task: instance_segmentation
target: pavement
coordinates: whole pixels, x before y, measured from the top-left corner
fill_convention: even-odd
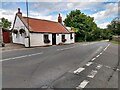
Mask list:
[[[57,46],[43,47],[39,47],[31,49],[9,51],[7,52],[2,52],[2,79],[2,84],[3,88],[43,88],[46,90],[52,90],[64,88],[66,89],[69,88],[73,89],[92,88],[118,88],[118,73],[120,72],[118,64],[118,48],[117,44],[113,44],[109,42],[103,41],[99,42],[95,42],[79,43],[68,45]]]
[[[24,45],[16,44],[11,43],[7,43],[6,42],[5,47],[2,47],[1,45],[0,50],[5,51],[16,50],[17,48],[17,50],[21,49],[25,49]]]

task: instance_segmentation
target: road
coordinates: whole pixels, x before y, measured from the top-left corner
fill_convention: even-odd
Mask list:
[[[24,50],[20,50],[8,51],[2,52],[2,84],[3,88],[45,88],[47,89],[52,88],[52,90],[56,88],[75,88],[79,89],[84,88],[118,88],[118,72],[120,71],[118,67],[118,48],[117,44],[113,44],[109,42],[103,41],[99,41],[101,42],[95,42],[77,43],[69,45],[52,46],[48,47],[40,47],[32,48]]]

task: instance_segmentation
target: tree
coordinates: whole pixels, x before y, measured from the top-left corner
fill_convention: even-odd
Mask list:
[[[8,19],[2,18],[1,19],[0,25],[1,24],[3,28],[8,29],[11,27],[11,22],[8,21]]]
[[[111,23],[107,25],[107,30],[109,30],[110,31],[112,35],[120,35],[120,20],[117,18],[116,18],[112,20]]]
[[[97,29],[97,26],[95,22],[94,23],[94,18],[91,17],[86,15],[83,13],[82,14],[80,10],[74,10],[72,11],[68,14],[66,19],[64,21],[65,25],[69,27],[73,27],[73,28],[77,29],[75,33],[76,33],[76,41],[90,41],[93,35],[93,33],[91,33]]]

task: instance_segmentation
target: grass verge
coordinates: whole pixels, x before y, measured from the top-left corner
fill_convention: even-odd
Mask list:
[[[111,41],[111,43],[116,44],[120,44],[120,41]]]

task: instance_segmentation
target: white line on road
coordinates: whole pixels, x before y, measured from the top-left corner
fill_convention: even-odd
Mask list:
[[[117,68],[117,71],[120,71],[120,69]]]
[[[10,58],[0,60],[1,62],[4,61],[12,60],[17,59],[28,57],[38,55],[43,54],[43,52],[39,53],[32,54],[21,56]]]
[[[97,71],[96,70],[92,70],[91,73],[86,77],[93,78],[94,78],[94,77],[97,73]]]
[[[93,61],[97,58],[94,58],[90,61]]]
[[[82,67],[78,68],[78,69],[74,71],[74,74],[78,74],[84,70],[86,69],[84,68],[80,68]]]
[[[75,88],[78,89],[85,88],[85,86],[90,82],[87,80],[83,80],[85,81],[81,82],[79,86]]]
[[[98,58],[100,55],[95,56]]]
[[[106,48],[105,47],[104,51],[108,49],[107,48],[111,45],[109,43]]]
[[[100,65],[97,65],[96,69],[100,70],[98,69],[102,68],[103,65],[99,64]]]
[[[85,65],[87,66],[91,66],[89,65],[93,64],[93,62],[89,62]]]
[[[104,54],[102,53],[101,51],[100,55]]]
[[[108,66],[105,66],[105,67],[110,69],[112,67]]]

